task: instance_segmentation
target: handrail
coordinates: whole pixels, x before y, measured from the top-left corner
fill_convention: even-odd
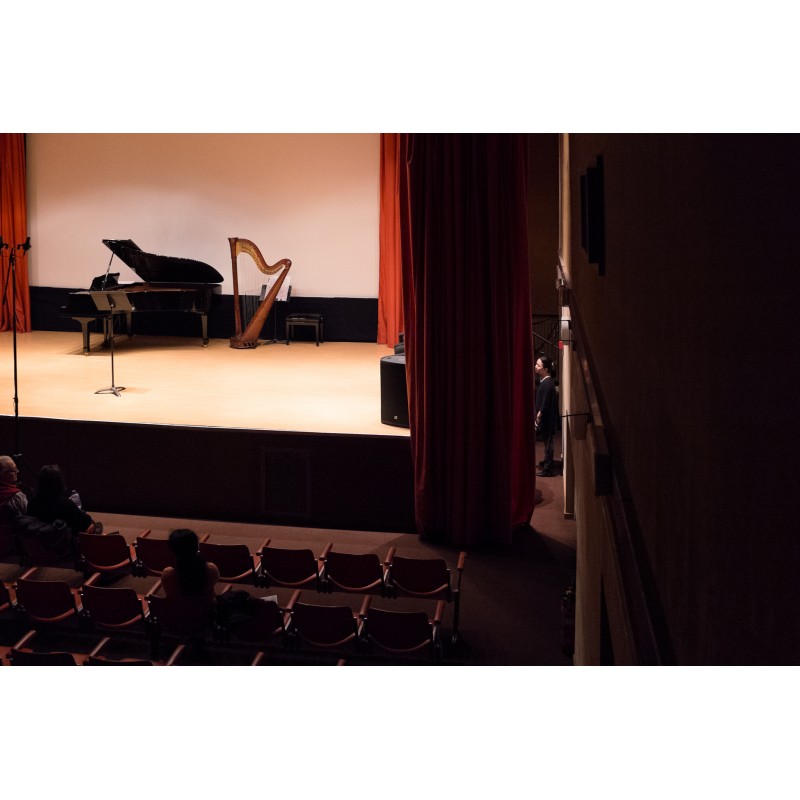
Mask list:
[[[613,442],[609,442],[607,429],[597,387],[597,382],[575,293],[570,290],[568,305],[575,336],[572,342],[578,361],[582,395],[588,407],[587,414],[591,423],[588,434],[591,438],[594,473],[593,477],[595,493],[603,504],[617,558],[625,594],[630,626],[639,664],[657,664],[672,663],[671,645],[665,641],[666,632],[659,637],[654,620],[657,616],[658,603],[654,596],[655,589],[649,586],[644,576],[649,570],[643,556],[634,543],[641,539],[630,499],[623,487],[624,481],[623,466],[618,458],[613,458]],[[563,285],[568,286],[562,276]]]

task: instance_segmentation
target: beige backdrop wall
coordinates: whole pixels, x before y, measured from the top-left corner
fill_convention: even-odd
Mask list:
[[[87,288],[92,276],[105,273],[111,254],[101,239],[131,238],[146,252],[197,259],[212,265],[224,276],[223,293],[232,295],[229,236],[254,240],[269,264],[285,257],[292,259],[292,292],[294,296],[343,297],[378,297],[379,134],[61,134],[28,134],[27,145],[31,248],[29,255],[30,284],[37,286]],[[112,265],[122,281],[138,280],[116,257]]]

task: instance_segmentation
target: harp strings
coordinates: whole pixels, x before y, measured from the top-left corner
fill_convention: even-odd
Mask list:
[[[258,310],[261,302],[262,288],[265,282],[265,276],[262,270],[269,268],[254,243],[246,239],[236,239],[234,245],[234,254],[238,267],[239,309],[241,317],[242,330],[245,330]],[[239,258],[240,254],[245,254],[245,259]]]
[[[248,259],[240,259],[239,275],[240,309],[243,327],[246,328],[260,306],[262,289],[266,282],[266,277],[252,262],[243,266],[240,261],[248,261]]]

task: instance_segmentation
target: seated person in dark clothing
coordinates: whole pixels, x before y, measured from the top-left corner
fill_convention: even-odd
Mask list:
[[[3,516],[10,519],[26,512],[28,501],[26,495],[20,488],[18,484],[19,471],[15,462],[10,456],[2,455],[0,459],[0,507],[3,511]]]
[[[62,473],[58,465],[48,465],[42,467],[39,472],[33,497],[28,501],[27,514],[34,517],[42,522],[51,523],[57,520],[63,520],[71,530],[73,535],[90,529],[95,530],[94,523],[91,517],[82,510],[71,498]]]
[[[175,567],[166,567],[161,576],[165,597],[189,597],[196,598],[204,603],[212,604],[215,596],[214,588],[220,577],[219,571],[216,565],[205,560],[199,553],[198,538],[194,531],[187,529],[177,529],[172,531],[169,537],[169,546],[175,560]]]

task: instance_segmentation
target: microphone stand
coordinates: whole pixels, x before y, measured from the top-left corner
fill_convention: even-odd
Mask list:
[[[4,300],[7,296],[7,290],[9,279],[12,285],[12,343],[14,395],[13,399],[14,407],[14,433],[15,447],[13,459],[19,464],[23,456],[20,452],[19,429],[18,367],[17,342],[17,325],[18,321],[17,312],[16,260],[16,250],[22,250],[23,254],[31,248],[29,236],[24,243],[12,248],[0,237],[0,252],[5,249],[9,249],[9,271],[6,277],[6,284],[4,288]]]

